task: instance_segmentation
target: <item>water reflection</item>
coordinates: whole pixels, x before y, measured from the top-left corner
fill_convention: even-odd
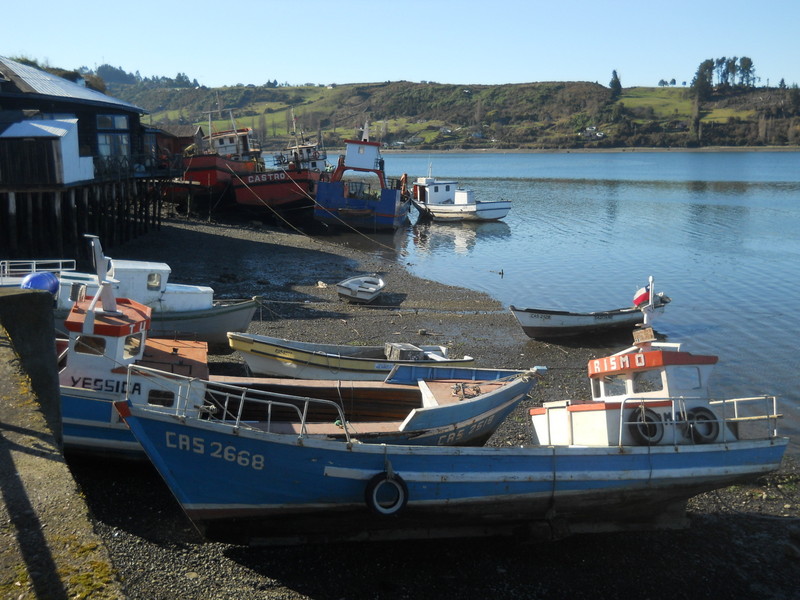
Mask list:
[[[409,240],[420,253],[428,254],[440,251],[453,251],[458,254],[465,254],[473,250],[479,239],[485,242],[501,240],[510,236],[511,230],[507,223],[502,221],[490,222],[472,222],[440,223],[429,221],[418,221],[412,228]]]

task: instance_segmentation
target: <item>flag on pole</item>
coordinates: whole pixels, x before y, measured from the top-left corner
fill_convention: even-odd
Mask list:
[[[647,285],[636,292],[633,299],[634,306],[638,307],[650,301],[650,287],[651,286]]]

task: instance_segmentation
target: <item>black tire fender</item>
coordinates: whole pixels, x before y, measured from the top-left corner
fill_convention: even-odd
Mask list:
[[[719,419],[711,410],[705,407],[696,407],[687,411],[686,419],[687,421],[686,433],[687,437],[697,444],[713,443],[719,435],[720,427]]]
[[[648,446],[658,444],[664,436],[664,427],[662,422],[658,415],[652,410],[640,406],[633,409],[628,419],[628,425],[629,431],[636,444]]]
[[[400,475],[382,472],[373,476],[368,482],[365,491],[365,500],[368,507],[377,514],[384,515],[395,515],[402,511],[408,500],[408,487]]]

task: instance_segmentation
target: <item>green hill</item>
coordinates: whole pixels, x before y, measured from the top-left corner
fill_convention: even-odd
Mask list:
[[[627,88],[615,99],[610,89],[599,84],[583,82],[551,82],[498,85],[451,85],[400,81],[329,86],[237,86],[212,89],[203,87],[168,87],[147,82],[107,84],[109,94],[134,103],[150,111],[150,123],[167,128],[174,124],[207,123],[208,112],[220,107],[232,110],[238,125],[255,128],[267,149],[282,148],[291,138],[293,114],[299,130],[312,137],[322,134],[326,147],[342,146],[342,140],[357,135],[357,130],[369,121],[371,138],[392,146],[423,150],[470,149],[560,149],[650,147],[753,146],[789,146],[800,144],[800,93],[797,89],[761,88],[732,88],[717,92],[702,104],[695,101],[686,87]],[[226,116],[214,122],[217,128],[229,128],[230,122]]]

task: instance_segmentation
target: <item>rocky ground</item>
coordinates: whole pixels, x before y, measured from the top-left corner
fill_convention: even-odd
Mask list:
[[[436,541],[257,549],[202,542],[151,466],[69,456],[69,464],[89,504],[98,532],[106,543],[129,599],[205,598],[232,599],[501,597],[506,598],[765,598],[780,599],[799,598],[800,534],[797,461],[788,458],[781,470],[752,484],[705,494],[689,501],[689,530],[576,536],[552,543],[523,544],[512,541]],[[161,229],[106,252],[113,257],[169,262],[175,282],[211,285],[221,297],[263,296],[265,302],[250,330],[286,338],[325,342],[375,344],[391,341],[448,345],[452,355],[473,354],[479,366],[513,368],[546,365],[549,369],[529,401],[518,409],[488,442],[492,445],[520,445],[528,439],[526,408],[545,399],[589,396],[584,371],[587,359],[627,346],[628,336],[593,345],[540,343],[527,339],[506,307],[481,294],[412,277],[399,265],[339,244],[336,236],[313,237],[252,222],[203,222],[168,220]],[[353,274],[379,272],[389,283],[379,305],[352,306],[338,301],[332,284]],[[212,371],[243,375],[243,363],[233,352],[214,348]]]

